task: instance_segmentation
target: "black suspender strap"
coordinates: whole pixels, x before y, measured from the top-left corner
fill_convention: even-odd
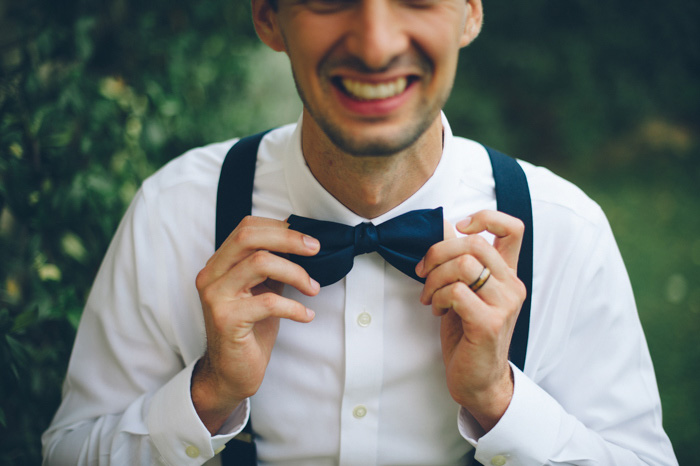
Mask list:
[[[268,131],[240,139],[229,151],[222,165],[218,187],[216,213],[215,247],[218,249],[243,218],[251,214],[254,177],[258,149],[261,139]],[[251,422],[249,421],[240,434],[226,444],[226,448],[221,452],[222,466],[255,466],[257,462],[257,454]]]
[[[254,177],[258,148],[263,137],[269,130],[240,139],[229,151],[222,165],[218,186],[216,210],[216,217],[215,248],[218,249],[243,218],[251,214]]]
[[[533,277],[533,224],[531,198],[528,183],[524,172],[515,159],[486,146],[491,161],[496,188],[497,208],[500,211],[520,219],[524,224],[525,228],[518,262],[517,275],[526,287],[527,294],[516,323],[510,346],[510,359],[520,370],[524,369],[528,341]]]
[[[513,158],[487,147],[492,166],[496,189],[497,205],[498,210],[520,219],[526,225],[518,263],[518,277],[526,285],[527,295],[517,320],[510,348],[510,359],[520,370],[524,368],[529,330],[533,267],[533,228],[531,199],[526,177],[521,167]],[[244,217],[251,214],[254,176],[258,149],[261,140],[268,130],[239,140],[229,151],[223,163],[218,186],[216,212],[216,233],[215,244],[217,250]],[[222,454],[222,466],[254,466],[256,462],[256,450],[251,422],[249,422],[238,436],[227,444]]]

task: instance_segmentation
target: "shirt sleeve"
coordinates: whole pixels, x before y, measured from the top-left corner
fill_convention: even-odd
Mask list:
[[[82,316],[63,388],[63,401],[49,428],[42,437],[44,465],[151,464],[190,465],[202,464],[221,450],[225,443],[242,430],[249,415],[249,402],[240,406],[231,416],[218,435],[212,437],[198,417],[191,400],[190,381],[195,360],[185,361],[169,326],[169,319],[158,314],[158,296],[162,285],[157,240],[153,234],[147,202],[142,189],[135,198],[120,224],[98,273]]]
[[[571,255],[560,257],[568,266],[582,269],[570,293],[559,293],[560,306],[548,306],[558,316],[546,315],[531,330],[525,373],[513,366],[514,394],[507,411],[494,428],[485,434],[466,409],[461,409],[458,422],[461,435],[476,448],[475,458],[483,464],[526,465],[598,464],[605,465],[676,465],[677,461],[661,423],[661,407],[652,364],[638,316],[627,274],[607,221],[603,218],[596,234],[582,234]],[[535,286],[558,282],[555,276],[536,282]]]

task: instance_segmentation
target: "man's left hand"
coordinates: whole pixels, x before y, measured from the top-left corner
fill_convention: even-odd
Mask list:
[[[513,394],[513,380],[508,358],[509,346],[517,317],[526,295],[526,288],[517,276],[517,265],[524,229],[523,222],[502,212],[483,210],[457,224],[457,230],[467,236],[456,238],[451,226],[446,223],[446,239],[432,247],[416,268],[416,274],[427,279],[420,299],[423,304],[432,306],[433,314],[442,316],[441,337],[443,356],[446,367],[448,388],[453,398],[469,411],[487,433],[505,413]],[[482,287],[475,291],[470,288],[487,267],[491,274]],[[495,236],[494,245],[489,244],[479,233],[487,231]]]

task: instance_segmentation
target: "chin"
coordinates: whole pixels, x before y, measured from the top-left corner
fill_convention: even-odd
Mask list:
[[[370,157],[374,156],[381,157],[390,156],[403,151],[409,147],[417,140],[420,135],[409,138],[404,137],[392,138],[383,137],[369,138],[364,137],[350,138],[341,136],[336,138],[329,134],[330,139],[338,148],[352,156],[361,157]]]
[[[401,152],[412,146],[426,131],[430,126],[432,122],[426,120],[418,124],[413,124],[408,127],[386,130],[376,127],[376,132],[371,129],[349,132],[347,128],[340,125],[330,124],[326,121],[320,124],[321,128],[334,145],[347,154],[358,157],[387,157]]]

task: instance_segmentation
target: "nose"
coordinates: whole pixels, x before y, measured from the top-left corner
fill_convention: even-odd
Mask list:
[[[365,0],[359,2],[353,14],[352,24],[346,42],[348,52],[362,60],[368,69],[381,70],[390,64],[392,60],[407,50],[410,40],[405,33],[401,23],[396,14],[397,2],[389,0]]]

